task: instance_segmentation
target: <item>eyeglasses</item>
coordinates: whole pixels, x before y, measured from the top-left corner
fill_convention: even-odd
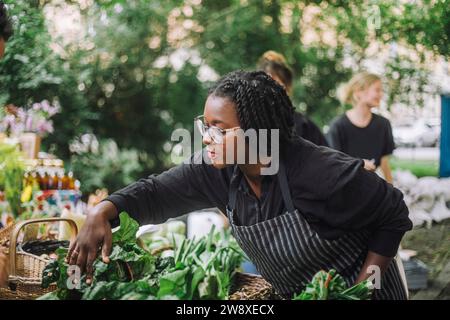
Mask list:
[[[235,130],[241,127],[237,127],[226,129],[222,129],[216,126],[209,126],[205,125],[204,120],[204,116],[199,116],[195,118],[194,119],[195,123],[198,129],[202,136],[203,138],[207,133],[213,141],[218,144],[222,144],[224,139],[224,136],[227,132]]]

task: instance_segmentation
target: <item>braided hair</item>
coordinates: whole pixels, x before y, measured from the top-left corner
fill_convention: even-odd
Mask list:
[[[295,138],[294,119],[294,108],[284,88],[263,71],[234,71],[224,76],[210,88],[208,95],[230,99],[236,105],[236,109],[240,125],[243,130],[254,129],[279,129],[280,145],[281,147]]]
[[[0,38],[2,38],[6,43],[11,36],[13,32],[12,31],[12,25],[7,13],[6,7],[2,1],[0,1]]]

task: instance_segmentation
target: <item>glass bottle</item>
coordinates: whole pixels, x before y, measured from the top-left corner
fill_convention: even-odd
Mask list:
[[[62,177],[62,190],[68,190],[69,188],[70,180],[68,175],[67,174],[63,174]]]
[[[73,172],[71,170],[68,174],[69,183],[68,185],[68,189],[71,190],[75,190],[75,180],[73,176]]]

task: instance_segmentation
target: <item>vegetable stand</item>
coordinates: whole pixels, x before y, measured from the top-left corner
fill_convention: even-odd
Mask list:
[[[215,232],[214,227],[208,235],[197,240],[184,238],[177,243],[176,237],[170,232],[172,240],[162,237],[161,233],[153,237],[166,249],[161,251],[150,241],[140,241],[135,237],[138,230],[138,224],[125,213],[120,213],[120,229],[113,231],[113,244],[110,256],[110,264],[105,264],[99,257],[94,264],[94,278],[91,285],[85,284],[85,276],[75,283],[74,288],[69,286],[71,280],[67,273],[68,266],[64,260],[67,250],[63,248],[57,250],[58,258],[48,265],[43,272],[42,283],[44,288],[56,282],[58,289],[41,297],[40,299],[82,299],[91,300],[114,299],[137,300],[152,299],[228,299],[230,290],[234,279],[239,279],[234,276],[244,257],[237,244],[228,232]],[[182,227],[173,229],[169,227],[170,231],[180,231]],[[151,252],[147,247],[152,247]]]
[[[204,299],[255,300],[280,299],[270,284],[260,276],[240,273],[238,269],[245,257],[229,230],[217,232],[212,228],[208,235],[197,240],[174,236],[185,231],[182,225],[176,223],[168,227],[169,232],[155,233],[149,238],[137,238],[138,224],[124,212],[120,214],[120,228],[113,230],[112,247],[110,263],[106,264],[99,257],[94,263],[93,284],[87,285],[85,275],[68,275],[69,267],[65,260],[69,244],[51,240],[41,241],[36,245],[32,242],[18,244],[18,233],[27,226],[45,222],[65,221],[70,224],[72,231],[72,241],[78,232],[74,220],[58,218],[36,219],[22,222],[13,227],[10,237],[9,252],[11,259],[10,289],[0,290],[0,298],[15,299],[65,300],[70,299],[97,300],[156,300],[163,299],[198,300]],[[343,278],[334,270],[318,272],[304,290],[294,299],[303,300],[348,299],[354,300],[369,299],[371,294],[371,287],[365,282],[351,288],[346,288]],[[35,255],[51,251],[55,251],[51,258],[45,258]],[[24,251],[32,246],[35,254]]]

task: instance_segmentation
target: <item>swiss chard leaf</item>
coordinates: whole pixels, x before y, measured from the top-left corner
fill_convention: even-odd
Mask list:
[[[187,295],[186,284],[186,279],[189,272],[189,268],[185,267],[184,269],[178,270],[174,270],[171,272],[169,272],[160,278],[160,287],[158,293],[158,297],[169,295],[175,295],[181,298]]]
[[[47,286],[56,281],[58,289],[53,294],[45,295],[41,299],[85,299],[89,300],[114,299],[140,300],[145,299],[226,299],[231,282],[232,275],[242,260],[243,255],[235,242],[225,233],[223,237],[218,237],[212,232],[197,241],[185,239],[176,251],[174,257],[156,258],[138,245],[136,238],[138,223],[132,219],[125,213],[120,213],[120,228],[113,232],[113,244],[110,256],[110,263],[106,264],[99,258],[94,262],[94,277],[91,286],[85,283],[86,275],[81,276],[79,289],[69,290],[67,286],[70,279],[67,274],[68,266],[64,260],[68,250],[63,248],[57,250],[58,260],[48,265],[43,275],[43,286]]]
[[[359,284],[347,289],[345,281],[343,277],[337,274],[336,270],[332,269],[328,273],[322,270],[317,273],[313,278],[311,282],[307,284],[303,292],[301,292],[298,296],[294,297],[294,300],[365,300],[370,299],[372,292],[372,288],[370,282],[366,281],[359,283]]]
[[[136,234],[139,229],[139,224],[134,219],[130,218],[126,212],[122,212],[119,216],[120,222],[120,226],[118,230],[113,233],[112,240],[113,244],[118,243],[122,244],[127,243],[136,243]]]
[[[113,281],[113,282],[100,281],[92,285],[86,289],[82,297],[83,300],[99,300],[107,298],[109,293],[115,291],[115,287],[117,286],[117,282]]]
[[[141,278],[147,275],[152,274],[155,270],[155,260],[151,255],[147,254],[139,257],[140,258],[136,261],[129,262],[133,275],[134,278]]]

